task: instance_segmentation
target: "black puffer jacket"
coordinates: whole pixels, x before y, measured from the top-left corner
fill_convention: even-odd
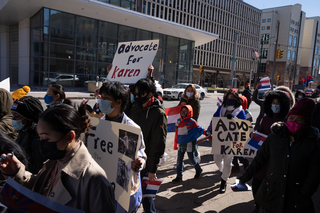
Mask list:
[[[310,213],[315,212],[311,197],[318,188],[320,181],[320,147],[317,141],[319,138],[319,132],[316,128],[309,126],[303,131],[297,134],[292,143],[290,141],[290,133],[282,121],[272,125],[272,132],[264,142],[258,151],[256,156],[243,175],[239,179],[243,182],[248,182],[268,161],[269,163],[267,174],[260,187],[256,195],[255,200],[261,207],[276,213],[279,212],[297,213],[306,212]]]

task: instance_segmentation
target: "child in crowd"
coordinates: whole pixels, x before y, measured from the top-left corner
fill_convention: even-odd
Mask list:
[[[171,181],[174,183],[182,182],[183,164],[183,160],[185,152],[187,152],[189,160],[190,160],[191,164],[195,167],[196,171],[194,178],[199,178],[203,170],[201,168],[198,162],[195,157],[198,147],[196,144],[196,139],[204,133],[204,129],[192,118],[193,114],[192,106],[186,105],[181,108],[180,118],[177,120],[176,127],[176,139],[179,145],[177,160],[177,177]]]

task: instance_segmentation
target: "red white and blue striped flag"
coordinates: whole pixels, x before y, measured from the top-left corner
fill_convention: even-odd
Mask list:
[[[165,112],[167,116],[167,132],[175,132],[175,125],[177,121],[178,118],[180,118],[180,113],[182,105],[179,105],[175,107],[167,108],[166,107]]]
[[[220,107],[222,104],[223,100],[219,97],[217,97],[217,103]]]
[[[246,145],[247,147],[251,148],[251,149],[256,151],[260,148],[264,141],[268,136],[259,132],[255,131],[256,132],[252,133],[252,137]]]
[[[259,83],[260,83],[260,85],[258,89],[258,91],[263,90],[267,90],[271,89],[271,86],[269,77],[264,77],[266,78],[262,78]]]
[[[142,184],[142,190],[143,198],[146,197],[155,197],[158,191],[163,180],[157,179],[154,181],[149,181],[148,177],[143,177]]]

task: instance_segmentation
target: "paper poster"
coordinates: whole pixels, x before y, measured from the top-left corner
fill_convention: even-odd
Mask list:
[[[239,119],[229,119],[225,117],[212,117],[212,154],[221,154],[238,156],[249,157],[253,157],[256,155],[256,151],[244,146],[250,138],[250,134],[253,130],[251,122],[245,120]]]
[[[256,131],[252,133],[252,136],[250,140],[249,138],[248,144],[247,142],[246,146],[256,151],[260,148],[264,141],[268,136],[259,132]]]
[[[83,211],[63,205],[55,202],[46,197],[27,188],[21,185],[9,177],[6,182],[1,191],[0,196],[0,202],[9,208],[11,212],[16,213],[31,212],[60,213],[60,212],[84,213]]]
[[[141,142],[141,130],[138,128],[124,124],[90,117],[92,126],[89,132],[85,136],[83,140],[92,156],[95,161],[105,170],[108,179],[115,189],[115,198],[120,205],[126,210],[128,211],[130,199],[131,187],[131,183],[133,172],[131,169],[131,163],[137,156]]]
[[[0,82],[0,88],[6,89],[9,93],[10,91],[10,77],[7,78]]]
[[[135,83],[139,80],[146,77],[148,71],[148,67],[153,61],[158,49],[159,45],[159,40],[143,40],[145,41],[140,41],[124,42],[118,43],[118,47],[113,60],[112,64],[112,68],[108,74],[107,79],[111,81],[118,81],[126,84]]]

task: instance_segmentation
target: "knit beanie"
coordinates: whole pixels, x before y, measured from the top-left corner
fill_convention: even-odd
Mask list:
[[[15,100],[11,108],[11,111],[13,111],[17,113],[30,120],[33,120],[37,122],[41,113],[43,112],[43,108],[40,101],[36,98],[31,96],[26,96],[24,97],[23,97],[19,100]]]
[[[13,99],[18,100],[23,97],[27,95],[30,91],[31,90],[29,86],[25,86],[13,92],[11,96],[12,96]]]
[[[287,115],[288,118],[291,115],[295,115],[302,116],[306,121],[306,122],[310,124],[312,120],[312,114],[315,107],[315,102],[312,100],[308,98],[301,98],[303,99],[299,99],[298,101],[292,109],[291,109]]]

